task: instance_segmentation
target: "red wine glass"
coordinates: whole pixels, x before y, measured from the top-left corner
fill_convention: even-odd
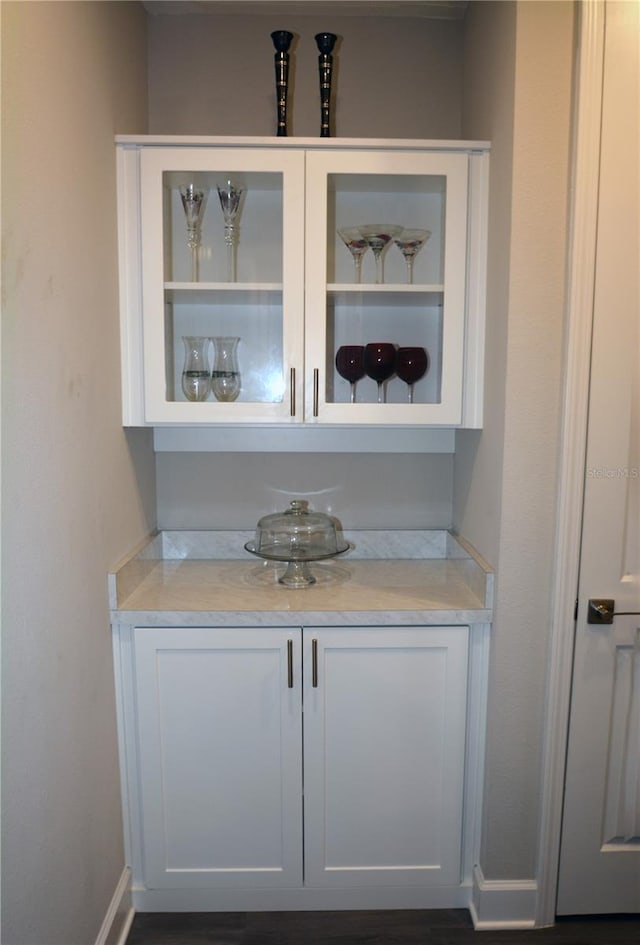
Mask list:
[[[346,345],[338,348],[335,361],[336,368],[341,377],[350,382],[351,387],[350,400],[352,404],[356,402],[356,383],[365,376],[364,359],[364,345]]]
[[[409,391],[409,403],[413,404],[414,384],[424,376],[428,371],[430,362],[429,355],[426,349],[422,347],[399,347],[396,353],[395,364],[395,372],[400,379],[407,383]]]
[[[386,389],[385,382],[394,374],[395,366],[396,346],[392,343],[376,343],[366,344],[364,354],[364,365],[365,373],[377,382],[378,388],[378,405],[386,401]]]

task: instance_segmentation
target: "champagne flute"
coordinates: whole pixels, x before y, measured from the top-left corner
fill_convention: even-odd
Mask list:
[[[392,239],[402,231],[402,227],[389,224],[371,224],[358,227],[360,233],[372,251],[374,255],[376,266],[376,284],[380,284],[384,283],[383,265],[383,254],[387,246]]]
[[[405,259],[407,270],[407,284],[413,284],[413,266],[415,258],[419,252],[431,235],[431,231],[418,229],[403,229],[400,234],[393,237],[394,242],[398,247],[402,253]]]
[[[180,188],[180,194],[186,218],[187,230],[187,244],[191,252],[191,280],[196,283],[199,278],[199,261],[198,254],[201,237],[201,226],[208,195],[208,191],[200,189],[191,183]]]
[[[377,382],[378,390],[377,404],[386,403],[386,389],[385,382],[394,374],[395,364],[396,346],[392,343],[382,343],[376,342],[365,345],[364,362],[365,373]]]
[[[356,383],[365,376],[364,359],[364,345],[346,345],[338,348],[335,361],[337,370],[341,377],[350,382],[350,403],[356,403]]]
[[[356,284],[361,284],[361,277],[362,259],[369,247],[368,243],[361,234],[358,227],[345,227],[343,228],[338,228],[338,233],[353,257],[355,272],[355,276],[354,280]]]
[[[426,374],[429,368],[430,362],[429,354],[425,348],[414,346],[398,347],[395,360],[395,374],[408,385],[408,402],[413,405],[414,384]]]
[[[237,282],[237,246],[239,238],[239,228],[238,223],[242,210],[246,190],[244,186],[229,179],[217,185],[217,190],[224,219],[225,228],[224,236],[227,247],[227,282]]]

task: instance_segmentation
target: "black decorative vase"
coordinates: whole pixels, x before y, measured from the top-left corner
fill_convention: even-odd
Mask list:
[[[320,53],[319,60],[319,73],[321,108],[321,124],[320,137],[331,137],[330,123],[331,119],[331,95],[333,58],[332,53],[337,38],[335,34],[326,32],[315,35],[315,40]]]
[[[287,136],[287,101],[289,77],[289,55],[288,51],[294,35],[287,31],[281,30],[270,33],[276,52],[274,57],[275,65],[276,95],[277,109],[277,136]]]

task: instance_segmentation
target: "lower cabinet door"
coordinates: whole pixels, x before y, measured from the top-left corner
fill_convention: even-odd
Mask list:
[[[144,878],[148,888],[225,888],[295,886],[302,885],[301,630],[275,629],[137,628],[134,634],[141,819]]]
[[[466,712],[468,627],[424,628],[303,629],[304,675],[305,883],[314,886],[448,885],[460,883]]]

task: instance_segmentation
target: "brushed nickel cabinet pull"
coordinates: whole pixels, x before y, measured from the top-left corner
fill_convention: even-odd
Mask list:
[[[318,416],[319,391],[319,370],[316,368],[313,373],[313,416],[316,417]]]
[[[312,687],[317,689],[318,685],[318,643],[317,639],[312,639]]]
[[[295,383],[296,371],[294,366],[290,370],[290,415],[293,417],[296,413],[296,398]]]
[[[294,688],[293,658],[293,641],[288,639],[287,644],[287,659],[288,681],[288,688]]]

